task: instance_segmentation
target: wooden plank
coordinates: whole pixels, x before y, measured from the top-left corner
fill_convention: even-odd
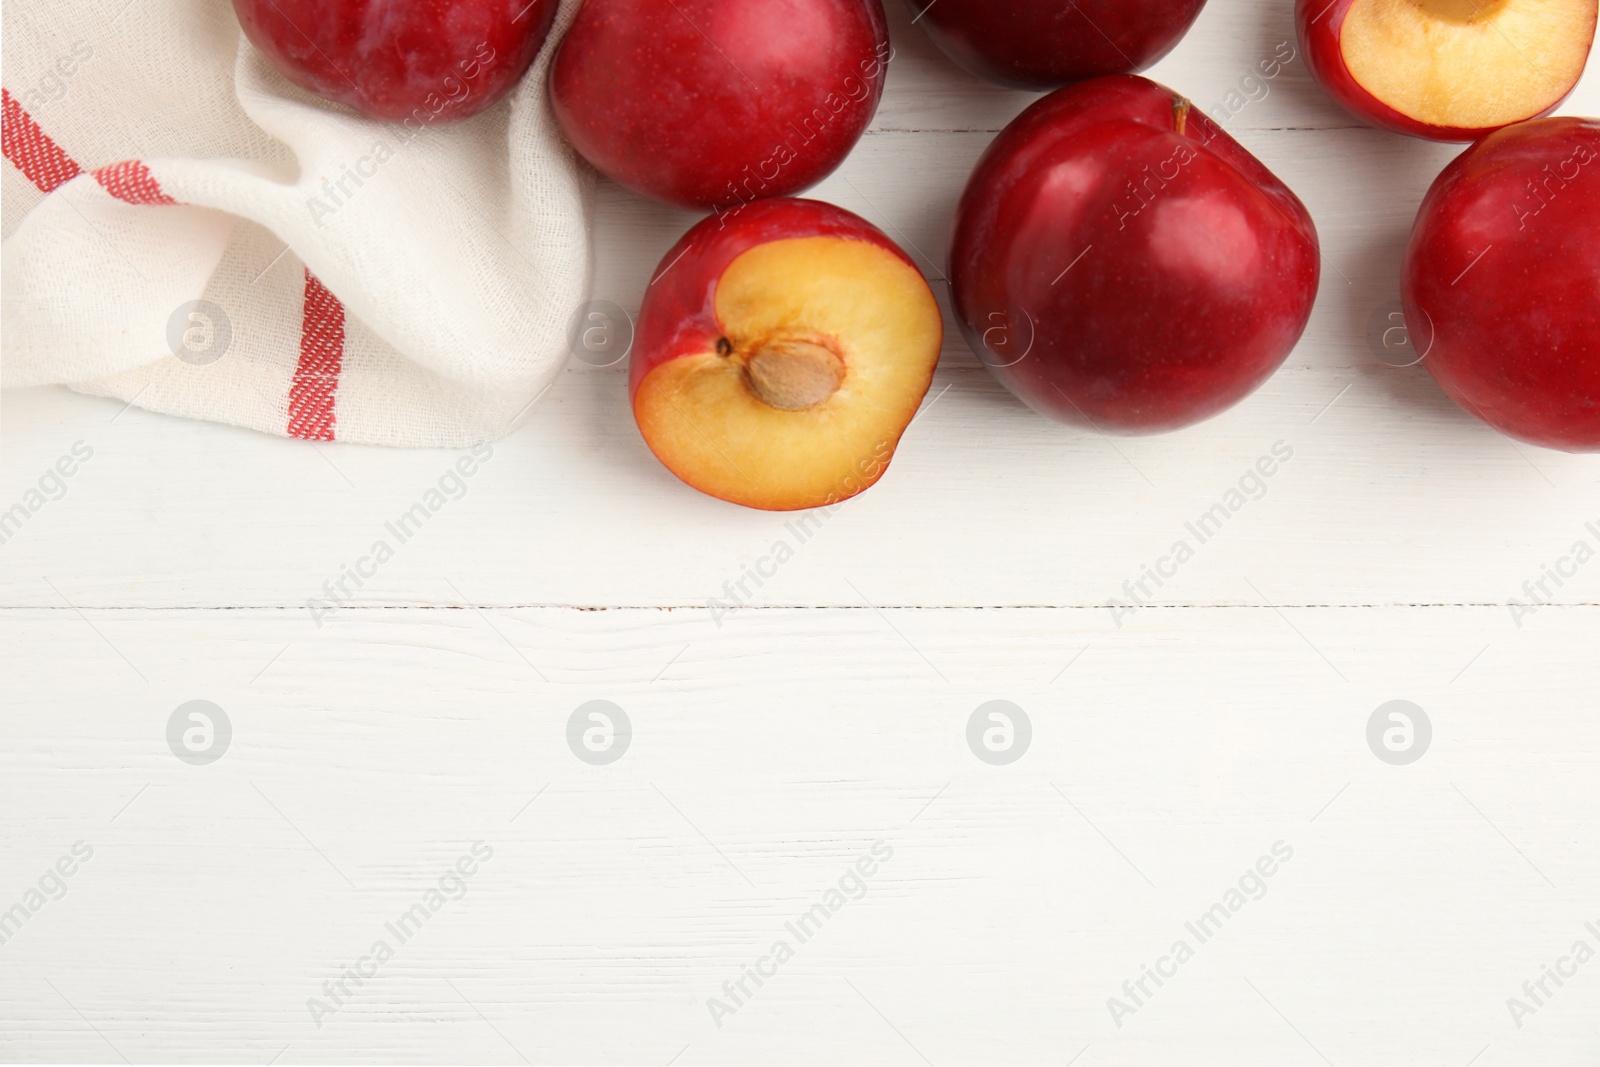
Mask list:
[[[1283,1062],[1372,1064],[1497,1062],[1579,1066],[1600,1053],[1600,992],[1584,974],[1516,1028],[1504,1004],[1594,921],[1600,739],[1593,644],[1600,608],[1554,608],[1520,641],[1499,639],[1494,609],[1160,610],[1110,635],[1081,610],[760,610],[717,629],[691,612],[356,610],[308,641],[298,620],[279,611],[7,611],[0,663],[7,679],[9,741],[0,752],[5,907],[82,839],[94,854],[2,947],[6,1059],[325,1061],[367,1056],[415,1062],[819,1063],[1041,1063],[1117,1064]],[[1411,766],[1386,765],[1366,747],[1367,718],[1391,699],[1413,700],[1432,720],[1431,747]],[[193,767],[168,751],[165,725],[177,705],[200,697],[224,708],[233,736],[219,761]],[[613,700],[632,720],[631,746],[608,767],[580,762],[565,741],[568,716],[593,699]],[[981,763],[965,740],[969,716],[996,698],[1021,706],[1033,724],[1027,751],[1009,766]],[[494,851],[404,944],[387,928],[480,839]],[[786,929],[881,840],[891,853],[805,943]],[[1186,930],[1280,842],[1292,852],[1205,943]],[[1196,956],[1117,1026],[1107,1002],[1183,938]],[[706,1003],[785,938],[796,954],[717,1027]],[[318,1025],[306,1003],[383,939],[394,957]]]

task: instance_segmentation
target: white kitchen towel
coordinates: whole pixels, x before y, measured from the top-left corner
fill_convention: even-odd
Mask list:
[[[4,6],[3,334],[0,385],[60,384],[160,411],[296,437],[409,446],[462,446],[508,433],[555,378],[569,357],[568,323],[588,296],[592,180],[558,133],[545,90],[549,58],[579,4],[564,0],[544,50],[510,99],[460,123],[380,124],[291,85],[243,38],[229,0],[10,0]]]

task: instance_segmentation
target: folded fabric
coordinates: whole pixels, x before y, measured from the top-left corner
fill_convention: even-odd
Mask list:
[[[591,177],[562,140],[546,100],[546,64],[578,4],[564,3],[545,49],[510,98],[463,122],[377,123],[291,86],[243,37],[227,0],[159,0],[110,6],[102,0],[12,0],[4,6],[3,338],[0,385],[60,384],[159,411],[297,437],[408,446],[458,446],[499,437],[519,423],[569,358],[568,323],[589,295]]]

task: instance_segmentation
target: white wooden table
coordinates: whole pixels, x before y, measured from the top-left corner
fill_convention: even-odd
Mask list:
[[[1593,1066],[1600,1058],[1600,962],[1560,963],[1579,939],[1600,951],[1600,561],[1577,566],[1532,614],[1506,607],[1583,542],[1600,548],[1600,463],[1513,444],[1456,411],[1421,368],[1388,366],[1368,335],[1396,305],[1398,263],[1420,195],[1456,149],[1361,128],[1321,95],[1298,60],[1267,84],[1245,80],[1293,34],[1287,0],[1213,0],[1190,35],[1152,74],[1222,119],[1229,90],[1255,91],[1225,124],[1308,202],[1326,249],[1323,287],[1305,340],[1256,397],[1186,433],[1117,441],[1044,423],[1008,396],[965,348],[953,326],[933,389],[885,479],[800,544],[780,516],[744,510],[689,491],[650,457],[627,412],[624,369],[574,366],[467,486],[341,608],[317,620],[306,606],[451,467],[455,454],[295,443],[48,389],[4,394],[2,507],[81,441],[93,456],[0,552],[5,745],[0,750],[0,909],[23,905],[0,948],[0,1059],[119,1061],[896,1064]],[[844,168],[813,193],[866,215],[904,243],[938,285],[954,202],[978,153],[1030,97],[981,85],[942,60],[892,1],[896,55],[878,120]],[[656,260],[693,219],[601,185],[595,295],[633,310]],[[1138,611],[1108,609],[1275,445],[1293,455]],[[1389,700],[1413,701],[1432,725],[1421,759],[1394,766],[1368,748],[1368,718]],[[168,748],[168,720],[189,700],[213,701],[232,728],[222,758],[197,766]],[[1020,759],[993,766],[968,747],[968,719],[995,699],[1024,709],[1032,735]],[[568,747],[568,719],[596,699],[623,708],[633,733],[619,759],[595,765]],[[795,552],[737,611],[707,610],[782,540]],[[1564,112],[1600,114],[1600,71],[1592,69]],[[1529,1000],[1546,965],[1574,973]]]

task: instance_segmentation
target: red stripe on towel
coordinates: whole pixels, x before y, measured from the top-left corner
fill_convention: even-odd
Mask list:
[[[335,401],[343,354],[345,313],[342,304],[306,269],[302,336],[300,353],[290,391],[287,431],[290,436],[311,440],[335,441]]]
[[[135,159],[125,161],[95,170],[93,174],[96,181],[111,195],[130,204],[143,205],[172,205],[180,203],[164,193],[144,162]]]
[[[80,167],[42,129],[7,90],[0,90],[0,101],[3,105],[3,115],[0,119],[0,152],[45,194],[82,173]]]

